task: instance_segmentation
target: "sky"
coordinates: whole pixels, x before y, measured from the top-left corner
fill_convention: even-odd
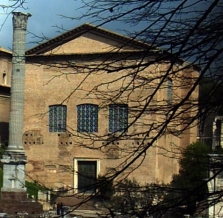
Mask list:
[[[61,15],[65,15],[69,17],[77,17],[84,13],[84,9],[80,9],[81,5],[81,0],[26,0],[27,3],[24,4],[24,8],[18,8],[14,11],[18,11],[28,13],[32,15],[28,20],[27,32],[28,32],[26,39],[27,41],[27,48],[34,47],[33,41],[40,40],[35,36],[42,36],[51,38],[59,35],[61,30],[57,27],[62,27],[67,30],[72,29],[84,23],[90,23],[93,21],[84,19],[80,20],[73,20],[61,17]],[[11,8],[6,6],[14,4],[15,0],[0,0],[0,47],[10,50],[12,49],[12,43],[13,31],[12,21]],[[105,27],[115,32],[115,26],[111,24],[112,25]]]

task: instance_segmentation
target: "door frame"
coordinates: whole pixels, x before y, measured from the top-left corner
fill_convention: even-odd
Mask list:
[[[74,158],[74,181],[73,179],[74,183],[73,185],[74,189],[74,193],[78,193],[78,161],[96,161],[96,177],[97,179],[100,172],[100,159],[92,158]],[[91,194],[90,192],[89,194]]]

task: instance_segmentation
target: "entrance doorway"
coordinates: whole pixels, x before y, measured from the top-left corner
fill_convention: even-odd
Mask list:
[[[90,161],[78,160],[77,163],[77,186],[78,192],[81,192],[90,193],[94,192],[96,188],[97,170],[97,161]]]

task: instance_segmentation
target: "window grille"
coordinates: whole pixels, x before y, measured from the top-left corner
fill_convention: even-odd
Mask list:
[[[128,126],[128,105],[124,104],[113,104],[109,105],[109,132],[122,132],[127,130]]]
[[[168,78],[167,85],[167,102],[168,104],[172,104],[172,79]]]
[[[93,104],[82,104],[77,106],[77,131],[80,132],[86,132],[90,133],[94,132],[98,132],[98,106]]]
[[[67,107],[63,105],[51,105],[53,106],[49,106],[49,131],[52,132],[65,132],[66,130],[66,125],[67,111]]]

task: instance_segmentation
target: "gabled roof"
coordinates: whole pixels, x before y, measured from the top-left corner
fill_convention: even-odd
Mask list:
[[[85,24],[81,25],[71,30],[59,35],[58,36],[47,41],[37,46],[26,51],[26,55],[37,55],[42,54],[55,48],[80,36],[85,33],[90,32],[96,35],[108,38],[109,39],[114,40],[124,45],[131,46],[140,50],[143,50],[148,49],[149,45],[145,43],[139,41],[122,35],[93,25],[89,24]]]
[[[12,52],[10,51],[5,49],[0,46],[0,53],[10,54],[11,56]]]
[[[71,30],[57,36],[37,46],[26,51],[27,57],[32,58],[40,58],[44,56],[46,58],[55,58],[63,56],[63,59],[66,55],[66,58],[79,57],[96,56],[101,55],[105,56],[107,54],[111,56],[112,52],[100,51],[101,52],[95,51],[97,52],[84,53],[76,52],[76,50],[71,48],[72,52],[71,53],[65,52],[59,53],[55,52],[51,52],[52,50],[56,50],[61,47],[65,44],[82,36],[88,33],[91,33],[99,38],[103,38],[108,41],[118,42],[119,46],[117,50],[111,50],[116,54],[114,55],[121,54],[125,54],[138,55],[136,56],[143,55],[158,55],[161,57],[157,60],[167,60],[174,58],[181,63],[185,61],[183,60],[160,48],[151,46],[147,43],[142,42],[138,40],[128,37],[122,35],[105,29],[100,27],[86,23]],[[122,49],[125,47],[132,48],[130,49]],[[200,69],[200,67],[193,65],[195,67]]]

